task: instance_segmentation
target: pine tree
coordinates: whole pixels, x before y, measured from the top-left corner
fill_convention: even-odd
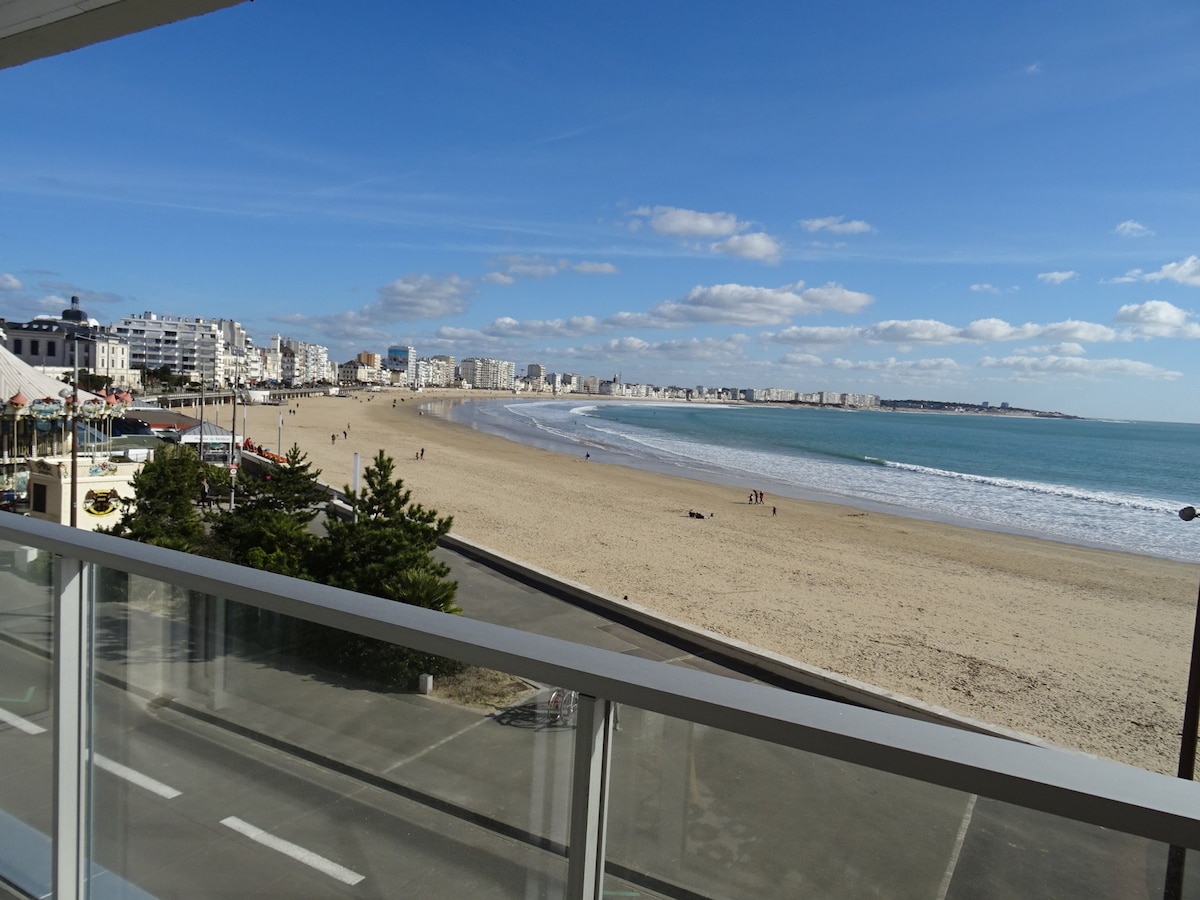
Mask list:
[[[305,455],[294,444],[286,457],[287,465],[274,465],[261,477],[243,479],[240,498],[234,511],[221,511],[211,517],[209,555],[232,562],[295,577],[310,578],[309,561],[313,555],[319,539],[307,527],[319,513],[326,496],[325,489],[318,480],[321,470],[313,470]]]
[[[203,479],[209,475],[210,467],[202,463],[191,449],[182,445],[163,444],[132,479],[134,497],[122,500],[123,518],[109,532],[115,535],[186,552],[199,552],[207,542],[202,518],[196,504]]]
[[[439,518],[436,511],[411,502],[411,491],[404,488],[402,478],[393,478],[395,463],[381,449],[372,463],[364,472],[365,487],[358,493],[346,486],[345,493],[355,514],[354,521],[344,521],[330,515],[326,522],[327,535],[320,549],[320,580],[327,584],[393,600],[405,600],[397,575],[408,572],[425,572],[437,579],[445,579],[450,573],[449,567],[430,556],[441,537],[450,531],[452,517]],[[414,598],[421,595],[409,592]],[[452,594],[448,602],[453,605]]]

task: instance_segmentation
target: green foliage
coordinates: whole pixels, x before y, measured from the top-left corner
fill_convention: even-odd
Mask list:
[[[330,515],[326,522],[327,536],[320,549],[318,579],[324,583],[388,599],[403,600],[398,574],[405,572],[425,572],[438,579],[446,579],[450,569],[430,556],[440,538],[450,531],[451,517],[438,518],[436,511],[410,502],[412,493],[404,488],[402,479],[394,478],[395,462],[381,450],[364,473],[365,488],[357,493],[346,487],[345,493],[357,516],[355,521],[341,521]],[[452,593],[446,602],[452,605]]]
[[[381,450],[364,473],[365,488],[360,492],[344,489],[357,518],[347,522],[330,515],[326,521],[326,538],[320,545],[315,565],[319,570],[318,580],[329,585],[455,614],[460,610],[454,603],[458,583],[447,579],[449,567],[430,556],[440,537],[450,530],[452,518],[438,518],[436,511],[411,502],[411,495],[399,478],[393,479],[394,461]],[[303,646],[309,657],[331,664],[348,673],[373,677],[398,686],[413,686],[419,674],[448,674],[462,670],[459,661],[424,654],[383,642],[312,626],[305,629]]]
[[[190,448],[165,444],[133,479],[135,498],[126,501],[126,518],[111,531],[117,535],[444,612],[456,613],[457,582],[448,579],[451,570],[430,555],[440,538],[450,530],[452,520],[411,501],[411,493],[395,475],[395,462],[381,450],[365,472],[365,486],[361,492],[345,491],[358,514],[355,522],[327,516],[323,538],[309,531],[326,495],[305,455],[294,445],[287,455],[288,465],[275,466],[260,478],[239,479],[237,507],[201,513],[196,507],[201,479],[207,475],[213,496],[228,496],[229,482],[223,468],[204,465]],[[306,660],[390,687],[412,687],[421,673],[448,674],[463,668],[458,662],[298,620],[289,620],[285,629]],[[246,640],[274,646],[282,618],[247,609],[239,620]]]
[[[132,479],[134,497],[122,500],[124,518],[112,528],[110,533],[142,542],[187,552],[199,552],[205,547],[206,537],[200,513],[195,505],[201,482],[209,468],[202,463],[190,448],[180,445],[164,444]]]
[[[319,482],[320,470],[314,470],[297,445],[293,444],[292,448],[286,453],[287,464],[272,467],[265,476],[241,482],[244,499],[239,500],[239,506],[286,512],[304,524],[311,522],[320,512],[328,498],[325,489]]]
[[[211,516],[209,555],[239,564],[310,580],[309,561],[316,551],[317,537],[309,532],[308,525],[315,518],[327,494],[318,480],[321,470],[313,470],[305,455],[294,444],[287,456],[288,466],[275,466],[263,477],[244,477],[238,481],[239,492],[235,511],[223,510]]]

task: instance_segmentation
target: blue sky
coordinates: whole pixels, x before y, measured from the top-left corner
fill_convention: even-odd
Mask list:
[[[406,4],[263,0],[0,73],[0,314],[13,320],[62,309],[73,292],[100,322],[139,312],[237,318],[261,344],[274,332],[328,345],[336,359],[411,343],[421,355],[490,356],[566,371],[664,384],[835,390],[1031,407],[1089,416],[1198,421],[1200,257],[1196,43],[1200,9],[1193,3],[543,3]]]

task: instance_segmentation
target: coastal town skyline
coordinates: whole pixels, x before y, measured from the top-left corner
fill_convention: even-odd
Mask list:
[[[752,13],[713,5],[700,17],[671,6],[652,17],[629,5],[604,10],[472,7],[472,11],[368,9],[332,22],[318,3],[251,4],[8,70],[0,110],[18,138],[0,147],[0,315],[15,321],[58,312],[74,293],[100,322],[140,309],[236,319],[257,336],[288,332],[345,360],[367,347],[419,346],[424,354],[543,362],[549,371],[626,374],[642,383],[790,387],[958,402],[987,400],[1092,417],[1195,421],[1200,243],[1190,180],[1193,132],[1184,110],[1197,80],[1187,39],[1200,19],[1192,5],[1170,2],[918,12],[877,4],[850,12],[771,4]],[[1155,122],[1154,140],[1121,122]]]

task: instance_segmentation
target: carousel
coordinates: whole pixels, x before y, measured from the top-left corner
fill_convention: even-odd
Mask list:
[[[129,482],[141,463],[122,459],[112,452],[112,423],[127,407],[133,398],[122,390],[104,396],[79,390],[32,367],[0,345],[0,459],[0,508],[88,528],[112,526],[119,517],[119,498],[130,493]]]

